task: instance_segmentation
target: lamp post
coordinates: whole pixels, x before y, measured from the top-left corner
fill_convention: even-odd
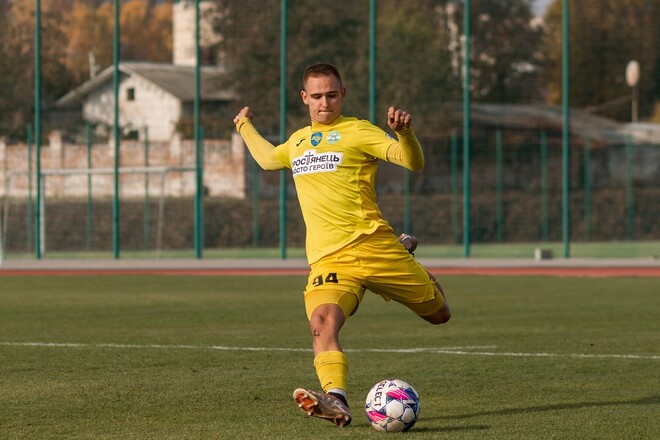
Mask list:
[[[627,83],[632,89],[632,99],[631,120],[633,123],[638,121],[638,90],[637,86],[640,78],[640,67],[638,62],[632,59],[627,65],[625,74]]]

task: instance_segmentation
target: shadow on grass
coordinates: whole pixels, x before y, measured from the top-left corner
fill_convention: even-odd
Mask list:
[[[569,403],[562,403],[546,405],[488,411],[477,412],[457,415],[443,416],[433,417],[433,419],[452,420],[463,419],[482,416],[497,415],[512,415],[537,412],[557,411],[561,410],[600,407],[631,405],[656,405],[660,403],[660,395],[654,395],[638,399],[615,401],[591,402]]]
[[[487,430],[491,427],[487,425],[468,425],[466,426],[450,426],[438,428],[434,427],[430,427],[416,426],[411,430],[416,433],[421,432],[421,433],[425,432],[429,433],[431,432],[435,433],[442,432],[449,432],[472,431],[476,431]]]

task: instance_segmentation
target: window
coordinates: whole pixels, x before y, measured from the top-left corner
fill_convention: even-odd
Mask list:
[[[130,101],[135,101],[135,88],[133,87],[131,87],[127,89],[127,100]]]

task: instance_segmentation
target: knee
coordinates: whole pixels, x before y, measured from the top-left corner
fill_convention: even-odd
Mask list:
[[[309,324],[312,335],[315,339],[325,335],[337,333],[339,329],[342,325],[344,320],[341,311],[338,307],[324,307],[322,306],[315,310],[311,317]]]
[[[438,312],[433,315],[428,316],[423,318],[428,322],[434,325],[438,325],[443,324],[449,321],[451,317],[451,313],[449,309],[445,308]]]
[[[309,323],[311,333],[314,339],[320,338],[322,334],[324,334],[327,327],[327,318],[324,316],[317,315],[313,316]]]

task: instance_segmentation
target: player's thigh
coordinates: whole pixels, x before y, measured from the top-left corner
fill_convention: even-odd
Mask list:
[[[387,301],[396,301],[406,306],[421,316],[429,316],[438,312],[445,305],[443,297],[436,284],[424,267],[406,252],[400,252],[396,247],[389,252],[373,253],[369,267],[369,272],[366,285],[369,290],[381,296]]]
[[[336,304],[341,308],[346,318],[355,313],[364,295],[365,288],[362,285],[349,271],[334,267],[324,265],[313,267],[309,275],[307,284],[304,293],[304,298],[306,313],[309,320],[314,310],[319,306],[325,304]]]

